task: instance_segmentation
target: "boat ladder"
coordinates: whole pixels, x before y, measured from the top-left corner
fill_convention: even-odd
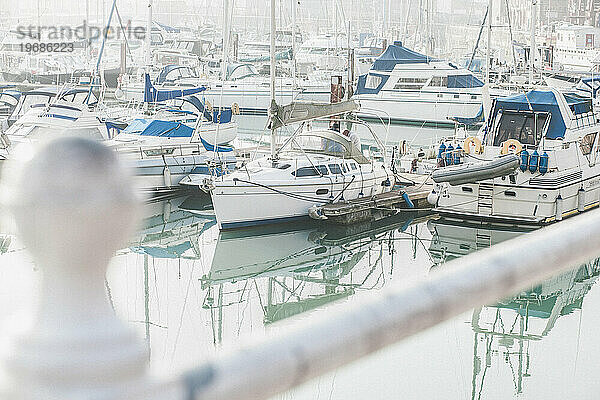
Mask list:
[[[491,215],[493,208],[493,191],[494,187],[493,184],[484,183],[480,183],[478,193],[478,213],[481,215]]]
[[[477,251],[478,250],[486,248],[491,247],[491,234],[489,230],[483,230],[477,229],[476,234],[475,243]]]

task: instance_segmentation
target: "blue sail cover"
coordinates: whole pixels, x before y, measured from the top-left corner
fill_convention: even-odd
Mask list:
[[[173,99],[179,98],[199,93],[206,90],[206,87],[200,87],[188,89],[160,90],[154,87],[151,82],[149,75],[145,73],[145,83],[144,98],[144,102],[160,102],[168,100]]]
[[[397,64],[404,64],[427,63],[436,60],[432,58],[409,49],[403,46],[402,42],[396,41],[385,50],[375,61],[371,69],[373,71],[383,71],[388,72],[392,71]]]
[[[527,93],[496,99],[494,105],[492,114],[494,117],[492,121],[496,118],[499,110],[525,111],[546,112],[550,113],[551,117],[546,137],[550,139],[564,138],[566,127],[564,120],[555,95],[552,91],[547,91],[535,90]],[[584,113],[584,104],[589,104],[589,99],[585,99],[574,95],[566,95],[565,98],[571,109],[577,108],[576,114]]]
[[[176,137],[187,137],[191,138],[194,130],[190,127],[179,122],[148,119],[137,119],[130,123],[122,133],[135,134],[145,136]]]

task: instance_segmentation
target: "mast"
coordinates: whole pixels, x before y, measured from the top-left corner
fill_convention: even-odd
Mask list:
[[[292,51],[292,70],[293,84],[295,89],[297,87],[296,76],[297,73],[296,68],[297,67],[296,60],[296,4],[297,0],[292,0],[292,41],[291,45]]]
[[[492,14],[493,0],[489,0],[488,6],[487,17],[487,38],[486,61],[486,84],[489,85],[490,83],[491,55],[491,42],[492,20]]]
[[[153,0],[148,0],[148,8],[147,17],[146,32],[145,43],[146,49],[145,60],[146,68],[147,72],[149,72],[152,61],[151,41],[152,19],[152,12]]]
[[[530,63],[529,80],[529,84],[533,86],[534,78],[535,57],[536,53],[535,32],[536,28],[536,16],[535,14],[536,10],[536,6],[537,0],[532,0],[531,5],[531,15],[530,38],[530,44],[531,42],[530,51]]]
[[[270,23],[271,32],[270,43],[270,93],[271,103],[269,112],[271,119],[275,116],[277,105],[275,99],[275,79],[276,75],[275,62],[275,48],[276,22],[275,7],[276,5],[275,0],[271,0]],[[276,136],[273,120],[271,120],[271,141],[270,148],[272,161],[274,161],[275,156]]]
[[[86,65],[88,65],[90,52],[90,47],[89,26],[90,23],[89,18],[89,0],[85,0],[85,15],[84,28],[85,50],[85,57]]]
[[[337,58],[338,54],[338,21],[337,16],[338,18],[337,11],[337,1],[333,0],[333,4],[334,24],[334,47],[334,57]]]
[[[229,31],[229,0],[224,0],[223,19],[223,44],[222,67],[222,80],[225,81],[226,77],[227,66],[229,57],[229,40],[230,36]]]

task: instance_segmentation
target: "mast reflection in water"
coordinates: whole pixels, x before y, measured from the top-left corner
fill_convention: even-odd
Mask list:
[[[473,346],[473,365],[471,399],[481,399],[486,381],[486,375],[490,373],[493,363],[504,364],[509,371],[514,385],[514,394],[521,394],[527,378],[531,376],[532,363],[536,361],[532,356],[536,342],[543,340],[551,332],[559,318],[582,308],[583,299],[600,276],[600,259],[595,259],[570,271],[554,277],[513,297],[502,300],[496,304],[475,309],[472,314],[471,325],[474,333]],[[530,230],[513,227],[496,227],[489,225],[460,223],[442,220],[432,221],[427,224],[433,236],[431,242],[430,251],[437,265],[526,233]]]

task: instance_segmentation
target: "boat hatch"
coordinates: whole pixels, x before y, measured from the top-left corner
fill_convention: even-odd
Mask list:
[[[537,146],[547,129],[551,115],[546,112],[516,111],[508,110],[500,110],[497,115],[497,120],[493,137],[493,146],[500,146],[506,141],[510,139],[514,139],[525,145]]]

